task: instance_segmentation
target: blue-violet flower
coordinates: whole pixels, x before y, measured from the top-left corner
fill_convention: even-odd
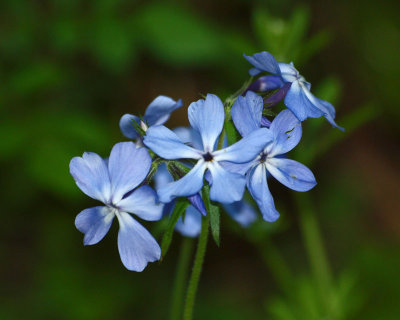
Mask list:
[[[161,219],[163,206],[156,203],[156,193],[152,188],[146,185],[138,187],[146,177],[151,165],[151,158],[146,148],[137,148],[133,142],[123,142],[115,145],[112,150],[108,162],[95,153],[87,152],[81,157],[74,157],[70,163],[70,171],[79,188],[90,197],[103,202],[106,206],[99,206],[86,209],[77,215],[75,222],[76,228],[84,234],[84,245],[92,245],[97,243],[108,233],[115,215],[119,221],[118,248],[122,262],[127,269],[135,271],[142,271],[146,266],[148,262],[153,262],[160,259],[161,251],[159,245],[149,232],[128,213],[133,213],[142,219],[150,221],[155,221]]]
[[[188,109],[189,121],[192,127],[202,138],[202,150],[188,146],[172,131],[163,126],[154,126],[149,128],[144,139],[144,144],[161,157],[169,160],[184,159],[194,159],[198,161],[194,166],[184,177],[157,190],[161,202],[168,203],[174,198],[193,195],[200,191],[203,185],[203,179],[206,169],[210,171],[212,180],[210,191],[210,199],[223,203],[230,203],[241,200],[245,186],[245,179],[243,175],[227,171],[220,165],[221,161],[244,163],[254,159],[271,139],[268,129],[262,128],[254,131],[244,138],[229,147],[219,150],[215,150],[218,138],[222,131],[225,117],[224,107],[220,99],[216,95],[208,94],[205,100],[201,99],[191,104]]]

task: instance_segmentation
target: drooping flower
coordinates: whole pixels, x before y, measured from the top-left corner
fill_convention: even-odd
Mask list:
[[[163,126],[154,126],[149,128],[144,139],[144,144],[161,157],[168,160],[187,159],[194,159],[198,161],[194,166],[184,177],[157,190],[161,202],[168,203],[174,198],[193,195],[200,191],[203,185],[204,173],[209,170],[212,181],[210,191],[210,199],[223,203],[230,203],[241,200],[245,185],[245,178],[240,174],[229,172],[220,165],[221,160],[238,163],[244,163],[253,159],[265,146],[271,139],[268,129],[264,128],[255,131],[229,147],[219,150],[215,150],[218,138],[222,131],[225,117],[223,104],[217,96],[208,94],[205,100],[201,99],[191,104],[188,110],[189,120],[192,128],[200,134],[202,141],[202,149],[196,149],[187,145],[172,131]]]
[[[292,63],[288,64],[284,63],[278,63],[270,53],[264,51],[250,56],[243,56],[255,67],[249,70],[250,75],[255,76],[262,72],[267,72],[273,74],[259,78],[251,87],[250,90],[263,92],[269,90],[279,88],[283,91],[285,83],[291,85],[285,96],[284,102],[288,109],[292,111],[299,121],[303,121],[308,118],[317,118],[324,116],[332,126],[339,128],[341,130],[345,130],[336,124],[334,120],[336,112],[334,107],[328,102],[314,96],[310,91],[311,85],[297,70]]]
[[[224,165],[229,170],[244,174],[246,174],[248,190],[256,202],[263,216],[264,220],[272,222],[278,218],[279,214],[275,208],[273,198],[269,190],[267,182],[267,175],[269,174],[290,189],[297,191],[308,191],[316,185],[315,178],[313,174],[307,167],[296,161],[281,157],[291,150],[297,145],[301,138],[302,133],[301,122],[295,117],[291,111],[286,109],[279,113],[272,122],[269,130],[272,136],[272,140],[255,159],[245,164],[239,164],[225,163]],[[240,134],[245,137],[260,129],[261,123],[263,102],[260,96],[250,91],[243,97],[238,97],[232,108],[231,113],[233,121]]]
[[[182,100],[175,101],[171,98],[166,96],[159,96],[153,100],[147,108],[143,117],[144,122],[137,116],[129,114],[123,115],[120,120],[120,128],[124,136],[131,139],[136,139],[140,137],[138,133],[133,124],[133,120],[146,131],[148,126],[159,125],[164,124],[169,118],[171,113],[182,106]]]
[[[146,148],[137,148],[133,142],[123,142],[115,145],[112,150],[108,162],[95,153],[85,152],[82,157],[74,157],[70,163],[70,172],[79,188],[90,197],[103,202],[105,206],[99,206],[86,209],[77,215],[75,222],[76,228],[84,234],[84,245],[92,245],[97,243],[106,235],[110,228],[115,216],[119,220],[118,247],[122,262],[127,269],[135,271],[142,271],[146,266],[148,262],[153,262],[160,259],[161,251],[157,242],[147,230],[128,213],[133,213],[140,218],[149,221],[155,221],[161,219],[163,206],[156,203],[157,198],[154,190],[147,185],[139,186],[147,176],[151,165],[151,158]]]

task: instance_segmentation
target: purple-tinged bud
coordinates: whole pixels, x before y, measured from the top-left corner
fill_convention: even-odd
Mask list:
[[[265,98],[264,99],[264,106],[265,104],[267,108],[273,107],[274,106],[282,100],[284,99],[291,86],[291,83],[287,82],[276,92],[270,96]]]
[[[283,86],[283,82],[280,76],[272,75],[268,75],[259,78],[248,87],[243,95],[248,91],[259,92],[265,92],[270,90],[274,90],[279,88]]]
[[[188,196],[187,198],[192,205],[204,216],[206,216],[207,212],[203,201],[199,193],[196,193],[196,194],[192,196]]]

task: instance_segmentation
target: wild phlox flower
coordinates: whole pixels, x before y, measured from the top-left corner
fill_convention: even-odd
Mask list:
[[[317,118],[324,116],[332,126],[339,128],[341,130],[345,130],[338,126],[334,120],[336,112],[332,104],[316,97],[310,92],[311,86],[294,66],[292,62],[290,64],[282,63],[278,63],[270,53],[264,51],[250,56],[243,56],[255,67],[249,70],[250,75],[255,76],[262,72],[267,72],[272,74],[258,79],[255,83],[250,86],[250,90],[262,92],[278,88],[285,92],[284,102],[287,108],[292,111],[299,121],[303,121],[308,118]]]
[[[204,174],[208,169],[210,173],[210,199],[222,203],[230,203],[241,200],[246,183],[243,175],[227,171],[221,166],[220,162],[225,161],[239,163],[244,163],[253,159],[265,146],[271,138],[268,129],[264,128],[258,129],[229,147],[220,150],[216,150],[217,141],[222,131],[225,117],[224,107],[220,99],[216,95],[208,94],[205,100],[201,99],[189,106],[188,112],[190,125],[201,137],[203,149],[196,149],[185,144],[174,132],[163,126],[153,126],[148,129],[144,138],[144,144],[159,156],[167,160],[188,159],[194,159],[198,161],[194,166],[184,177],[157,190],[161,202],[168,203],[174,198],[193,195],[202,190]]]
[[[151,221],[159,220],[162,216],[163,205],[156,203],[157,199],[155,191],[147,185],[140,185],[148,174],[151,164],[151,159],[147,150],[141,147],[137,148],[133,142],[123,142],[115,144],[107,161],[95,153],[85,152],[82,157],[74,157],[70,163],[70,172],[79,188],[87,195],[92,198],[103,202],[105,206],[99,206],[86,209],[77,215],[75,222],[76,228],[84,234],[84,245],[92,245],[97,243],[106,235],[110,228],[115,216],[119,220],[118,247],[122,262],[127,269],[135,271],[142,271],[146,266],[148,262],[153,262],[160,259],[161,251],[159,245],[149,232],[128,213],[133,213],[141,219]]]
[[[314,176],[310,170],[299,162],[281,157],[291,150],[297,145],[301,138],[302,132],[301,123],[293,114],[290,110],[284,110],[275,117],[268,129],[272,137],[271,141],[254,159],[247,163],[243,164],[236,164],[228,163],[222,164],[229,170],[234,171],[239,173],[246,174],[248,190],[256,202],[263,216],[264,220],[271,222],[275,221],[279,217],[279,213],[275,208],[273,198],[269,190],[267,182],[267,175],[269,174],[290,189],[298,191],[308,191],[316,185],[316,181]],[[245,97],[238,97],[232,108],[231,113],[233,121],[240,134],[245,137],[260,129],[263,106],[263,101],[261,97],[253,92],[249,91]]]

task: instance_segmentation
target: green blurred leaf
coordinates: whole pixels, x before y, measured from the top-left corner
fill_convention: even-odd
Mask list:
[[[209,207],[210,211],[210,222],[211,232],[214,240],[218,247],[219,245],[220,247],[220,212],[219,207],[212,204],[211,203]]]
[[[169,3],[159,3],[150,3],[137,12],[135,17],[137,25],[141,30],[142,41],[152,55],[154,55],[163,62],[179,66],[188,65],[193,65],[214,64],[222,59],[224,51],[223,47],[224,45],[223,38],[217,28],[194,11]]]

